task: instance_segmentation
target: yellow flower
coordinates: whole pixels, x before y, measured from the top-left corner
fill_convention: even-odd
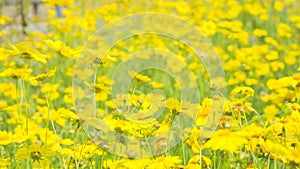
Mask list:
[[[182,57],[176,58],[178,57],[170,57],[167,61],[167,65],[170,70],[175,73],[181,72],[186,66],[184,62],[184,58],[183,60]]]
[[[168,108],[172,113],[177,114],[181,111],[181,106],[179,101],[175,99],[171,98],[170,97],[167,101],[166,99],[166,108]]]
[[[129,169],[138,169],[145,168],[149,163],[150,165],[151,161],[150,159],[145,159],[141,158],[143,159],[126,160],[126,162],[123,162],[119,161],[122,163],[119,163],[120,168],[121,166]]]
[[[214,22],[210,21],[203,21],[202,24],[201,30],[202,30],[204,34],[208,36],[213,35],[216,33],[216,24]]]
[[[4,168],[2,169],[8,168],[6,167],[12,163],[8,162],[11,160],[8,158],[5,159],[1,158],[0,159],[0,167],[1,169]]]
[[[73,145],[74,145],[74,144],[73,140],[69,139],[61,139],[60,142],[60,144],[65,145],[70,145],[68,146]]]
[[[103,84],[89,84],[86,82],[85,84],[89,86],[91,90],[92,90],[96,93],[107,92],[109,93],[110,87],[108,87]]]
[[[33,59],[42,63],[47,63],[46,56],[40,53],[36,50],[32,48],[30,44],[27,42],[20,42],[15,46],[9,43],[10,47],[14,50],[11,50],[9,51],[10,55],[15,56],[19,56],[29,60],[32,59]]]
[[[154,81],[152,83],[152,87],[155,88],[164,88],[165,86],[165,84],[163,83],[158,82]]]
[[[49,100],[55,100],[59,98],[60,97],[60,93],[57,90],[59,86],[58,84],[46,83],[42,86],[41,91],[44,93],[42,94],[46,94],[45,98],[47,96]]]
[[[283,63],[279,61],[274,61],[270,63],[272,70],[275,72],[279,70],[283,70],[285,66],[284,63]]]
[[[76,59],[79,55],[79,53],[81,50],[81,48],[75,49],[70,48],[72,47],[67,46],[61,41],[59,40],[53,41],[49,39],[44,41],[49,47],[60,54],[60,55],[65,57],[68,58]]]
[[[204,148],[210,148],[213,150],[223,150],[231,152],[234,152],[241,148],[248,142],[246,138],[242,137],[238,132],[233,132],[227,129],[223,129],[215,132],[209,140],[204,144]]]
[[[13,140],[12,139],[12,134],[10,133],[5,132],[7,131],[0,131],[0,145],[6,145],[10,144]]]
[[[179,164],[181,163],[181,159],[177,156],[172,156],[168,157],[159,157],[152,161],[147,167],[147,169],[161,169],[170,168],[174,168]]]
[[[0,56],[0,61],[5,61],[9,55],[10,54],[9,50],[8,50],[4,48],[0,48],[0,52],[1,58]]]
[[[185,169],[201,169],[200,162],[200,159],[201,161],[202,165],[205,166],[210,166],[212,163],[212,161],[207,157],[203,155],[201,155],[201,159],[200,158],[200,154],[198,153],[197,153],[193,155],[190,159],[188,163],[188,164]]]
[[[279,109],[274,105],[269,105],[268,107],[267,105],[264,109],[264,110],[266,117],[267,120],[266,123],[271,122],[273,120],[275,120],[275,116],[279,111]]]
[[[252,96],[254,96],[254,90],[252,88],[248,87],[238,87],[234,88],[231,92],[232,99],[235,101],[235,100],[239,100],[244,101],[248,98]]]
[[[254,35],[258,37],[267,36],[268,32],[267,34],[267,31],[260,29],[256,28],[253,32]]]
[[[15,156],[16,159],[18,160],[22,160],[27,158],[30,157],[30,158],[33,162],[34,163],[41,163],[41,160],[45,160],[45,158],[53,156],[57,153],[56,152],[52,150],[53,149],[49,146],[42,146],[42,147],[38,144],[33,144],[30,146],[29,147],[28,151],[27,148],[20,148],[17,152]]]
[[[254,86],[254,85],[258,84],[258,80],[257,79],[247,78],[245,81],[246,85],[250,86]]]
[[[280,0],[276,0],[274,6],[275,10],[279,11],[277,12],[282,12],[282,11],[284,7],[284,2],[283,2]]]
[[[2,72],[0,73],[0,77],[11,77],[15,79],[21,79],[28,80],[29,76],[33,70],[32,69],[24,68],[9,68],[7,69],[6,69]]]
[[[57,70],[56,66],[54,69],[49,70],[49,72],[47,73],[43,73],[36,76],[34,76],[29,78],[30,80],[31,85],[36,86],[40,83],[38,82],[40,82],[54,75]]]
[[[56,5],[61,6],[69,6],[73,4],[74,2],[74,0],[44,0],[42,1],[51,7],[55,7]]]
[[[106,86],[103,84],[89,84],[86,82],[84,83],[87,85],[88,85],[90,89],[96,93],[96,100],[98,101],[102,101],[106,100],[111,93],[111,91],[110,93],[111,87],[107,86]]]
[[[93,157],[95,155],[105,155],[102,149],[100,149],[98,145],[91,142],[92,141],[87,141],[85,145],[84,144],[84,148],[83,150],[77,149],[83,152],[82,153],[83,158],[85,158],[89,159]]]
[[[129,71],[128,73],[130,76],[132,78],[138,82],[151,82],[152,81],[151,78],[150,78],[147,76],[137,73],[133,71]]]
[[[60,115],[59,116],[66,119],[67,118],[76,119],[74,120],[78,119],[78,116],[73,112],[65,108],[58,108],[56,112]]]
[[[277,51],[273,50],[269,52],[266,57],[267,60],[275,60],[279,58],[279,55]]]
[[[1,93],[6,97],[8,97],[12,99],[16,99],[17,97],[17,92],[15,84],[14,85],[11,81],[10,83],[0,83],[0,93]]]
[[[288,25],[284,23],[279,23],[277,29],[277,33],[279,37],[283,37],[290,38],[292,35],[291,30],[292,32],[292,28]]]
[[[5,15],[1,15],[0,18],[0,25],[4,25],[9,22],[12,22],[14,20],[10,17]]]
[[[99,76],[98,78],[97,76],[97,81],[98,83],[102,83],[107,85],[111,85],[115,83],[114,82],[113,80],[108,78],[105,76]]]
[[[288,77],[284,77],[277,79],[269,79],[267,82],[267,87],[271,90],[277,90],[288,87],[296,88],[298,83],[297,80],[296,80],[291,76],[286,76]]]

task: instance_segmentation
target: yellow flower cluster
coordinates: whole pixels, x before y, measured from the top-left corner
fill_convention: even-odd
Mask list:
[[[0,123],[0,168],[49,168],[160,169],[245,168],[300,168],[300,34],[300,3],[296,0],[241,1],[237,0],[182,0],[174,1],[152,0],[139,1],[127,0],[120,1],[68,0],[43,0],[44,6],[48,11],[47,17],[42,21],[47,23],[47,32],[32,31],[26,28],[26,36],[14,28],[20,26],[17,18],[0,14]],[[98,48],[80,53],[95,31],[102,26],[118,18],[141,12],[160,12],[175,15],[195,25],[212,43],[224,67],[227,84],[222,86],[214,84],[221,79],[210,79],[210,75],[200,58],[185,44],[179,40],[158,34],[135,34],[112,45],[103,43],[108,39],[98,36],[96,41],[89,42]],[[215,108],[223,110],[214,128],[208,127],[210,115]],[[79,69],[76,63],[78,58],[89,58],[90,55],[96,55],[94,60],[86,60],[81,65],[93,63],[95,70],[87,66]],[[222,87],[227,87],[225,105],[217,107],[212,103],[219,100]],[[121,152],[113,152],[107,147],[95,142],[94,138],[101,138],[115,146],[115,150]],[[109,138],[112,133],[103,133],[107,137],[102,137],[105,124],[118,133],[115,140]],[[110,71],[122,64],[128,65],[126,71],[117,76]],[[72,87],[72,77],[82,77],[83,86]],[[126,23],[113,33],[118,36],[127,30]],[[102,58],[97,54],[107,46],[111,49]],[[91,108],[85,98],[94,99],[97,106]],[[131,138],[143,139],[148,141],[130,143]],[[58,17],[55,13],[57,8],[61,9],[63,17]],[[184,34],[185,29],[179,26],[175,31]],[[134,150],[127,149],[135,144],[141,146]],[[90,134],[85,125],[90,126],[95,133]],[[136,58],[141,65],[131,64]],[[150,52],[136,52],[151,48]],[[178,138],[179,142],[173,143],[172,138]],[[142,63],[150,69],[141,69]],[[125,151],[126,157],[117,156]],[[149,151],[152,156],[142,156]],[[153,65],[158,66],[160,70],[154,70]],[[26,15],[29,24],[33,23]],[[163,55],[168,52],[173,55]],[[76,78],[73,83],[79,83]],[[163,59],[155,60],[159,56]],[[150,146],[148,140],[153,141]],[[88,109],[94,111],[84,112]],[[172,145],[172,149],[166,149]]]

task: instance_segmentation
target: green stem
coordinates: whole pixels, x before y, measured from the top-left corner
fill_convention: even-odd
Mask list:
[[[213,161],[214,167],[212,168],[216,169],[216,151],[214,149],[213,154],[214,152],[213,157]]]
[[[185,150],[184,146],[185,146],[183,141],[181,138],[182,150],[183,160],[183,164],[186,165],[186,159],[185,154]]]
[[[78,121],[78,126],[77,126],[75,131],[74,134],[73,143],[74,143],[73,147],[74,145],[74,161],[77,169],[79,166],[79,165],[76,158],[76,142],[78,129],[80,125]]]

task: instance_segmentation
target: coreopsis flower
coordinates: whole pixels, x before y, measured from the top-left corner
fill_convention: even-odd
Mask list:
[[[160,82],[153,81],[152,83],[152,87],[157,89],[158,88],[164,88],[165,86],[165,84]]]
[[[120,159],[119,163],[120,161],[119,165],[124,167],[127,168],[137,169],[144,168],[149,164],[151,164],[151,160],[150,159],[142,158],[141,159],[127,160],[124,161],[126,162],[122,162]]]
[[[56,73],[57,69],[58,68],[55,68],[50,70],[46,73],[39,74],[35,76],[33,76],[29,78],[30,80],[31,85],[35,86],[37,85],[42,81],[50,77],[51,77]]]
[[[249,98],[249,97],[254,96],[254,90],[252,88],[248,87],[245,87],[241,86],[243,87],[238,87],[234,88],[231,92],[232,100],[235,101],[237,100],[244,101]]]
[[[276,119],[276,115],[280,110],[274,105],[269,105],[267,106],[263,109],[265,113],[266,123],[272,122],[272,121]]]
[[[217,130],[207,142],[203,145],[205,149],[206,148],[210,148],[213,150],[223,150],[231,152],[234,152],[241,148],[246,144],[247,144],[248,140],[244,137],[238,132],[234,132],[229,130],[230,129],[220,129],[222,130]]]
[[[12,163],[8,162],[11,160],[8,158],[0,158],[0,168],[4,168],[3,169],[8,167],[6,166],[8,166]]]
[[[55,111],[59,114],[60,117],[67,119],[68,118],[77,120],[78,118],[78,116],[73,112],[65,108],[59,108]]]
[[[10,17],[6,15],[1,15],[0,18],[0,25],[4,25],[5,24],[13,21],[13,18]]]
[[[56,5],[59,6],[69,6],[71,5],[76,1],[72,0],[43,0],[44,3],[51,7],[55,7]]]
[[[29,68],[10,68],[6,69],[2,72],[0,72],[0,77],[10,77],[16,79],[21,79],[28,80],[29,77],[33,70]]]
[[[47,45],[48,47],[57,52],[62,56],[68,58],[76,59],[78,57],[81,50],[81,48],[76,49],[72,49],[72,48],[66,45],[61,41],[59,40],[53,41],[49,39],[44,41]]]
[[[277,32],[279,37],[283,37],[290,38],[292,35],[292,28],[288,25],[284,23],[280,23],[279,25],[278,23]]]
[[[198,111],[197,115],[196,122],[195,121],[196,126],[203,126],[205,123],[209,113],[210,113],[211,106],[212,102],[212,99],[206,98],[202,101],[201,106],[198,107]]]
[[[210,159],[204,155],[199,156],[201,155],[199,153],[195,153],[189,160],[188,165],[184,168],[187,169],[201,169],[203,165],[204,166],[206,166],[207,167],[211,165],[212,163],[211,159]],[[201,159],[202,166],[200,165],[200,161]]]
[[[201,31],[203,31],[203,33],[207,36],[214,35],[216,32],[216,27],[217,27],[215,23],[211,21],[203,21],[202,24]]]
[[[277,60],[279,57],[279,55],[277,51],[275,50],[270,51],[266,56],[266,59],[271,61],[272,60]]]
[[[137,73],[134,71],[129,71],[128,73],[130,77],[134,79],[135,81],[140,82],[151,82],[152,81],[151,78],[150,78],[147,76],[143,75],[139,73]]]
[[[41,165],[41,167],[47,167],[43,165],[45,164],[45,160],[48,161],[48,166],[49,164],[48,156],[49,157],[55,156],[56,152],[52,150],[51,146],[47,146],[45,145],[41,147],[39,144],[33,144],[29,146],[28,149],[26,147],[22,148],[19,149],[16,154],[15,157],[17,160],[30,159],[34,165]]]
[[[106,68],[108,67],[112,65],[110,64],[117,61],[117,58],[115,57],[110,56],[112,55],[107,55],[105,56],[104,57],[100,59],[101,58],[96,58],[94,59],[94,63],[101,65],[104,65],[102,66]]]
[[[182,71],[186,66],[186,64],[184,62],[184,58],[182,55],[181,57],[179,56],[177,57],[170,57],[167,61],[167,65],[170,70],[175,73],[178,73]]]
[[[0,93],[1,93],[6,97],[13,99],[16,99],[17,98],[17,94],[16,85],[14,83],[10,82],[11,83],[0,83]]]
[[[116,160],[118,161],[107,160],[107,164],[105,164],[103,165],[107,168],[116,169],[120,168],[129,169],[129,168],[132,169],[136,169],[145,168],[149,163],[150,165],[151,161],[150,159],[146,159],[142,158],[143,159],[136,159],[132,160],[128,159]]]
[[[85,83],[88,87],[89,85],[90,90],[94,91],[96,94],[96,100],[98,101],[102,101],[106,100],[111,93],[110,90],[111,92],[111,87],[106,85],[102,83],[98,84],[90,84],[86,82]]]
[[[7,145],[11,143],[12,141],[13,143],[12,134],[13,133],[8,133],[5,131],[0,131],[0,145]]]
[[[73,98],[74,100],[73,96],[75,97],[76,95],[76,99],[80,99],[79,100],[84,98],[85,97],[85,93],[83,89],[80,87],[75,88],[76,93],[74,95],[73,90],[73,88],[72,87],[68,87],[64,89],[64,101],[67,103],[73,104]]]
[[[31,47],[31,46],[32,45],[27,42],[20,42],[16,44],[16,46],[9,44],[12,49],[8,51],[9,55],[14,56],[19,56],[24,58],[25,59],[29,59],[27,60],[33,59],[44,64],[47,63],[47,59],[46,61],[47,56],[40,53],[36,50]]]
[[[58,84],[46,83],[42,86],[41,91],[42,92],[47,96],[49,100],[55,100],[59,98],[60,96],[60,94],[57,90],[59,86]]]
[[[177,100],[173,98],[168,99],[166,101],[166,106],[165,104],[166,108],[168,108],[172,113],[176,114],[180,113],[181,109],[181,105],[180,101]]]
[[[261,37],[269,35],[268,34],[268,32],[264,30],[256,28],[253,32],[254,35],[258,37]]]
[[[10,53],[8,49],[4,48],[0,48],[0,52],[1,58],[0,56],[0,61],[3,61],[7,60],[8,55],[9,57],[9,53]]]
[[[279,12],[283,12],[281,11],[283,10],[285,5],[284,2],[280,1],[281,0],[276,0],[274,4],[274,9]]]
[[[174,168],[181,163],[181,159],[177,156],[172,156],[168,157],[159,157],[154,160],[149,164],[147,166],[148,169],[161,169],[170,168]]]

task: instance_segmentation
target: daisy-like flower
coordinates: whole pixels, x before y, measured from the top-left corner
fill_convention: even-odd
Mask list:
[[[65,44],[61,41],[59,40],[53,41],[49,39],[44,41],[48,47],[57,52],[62,56],[68,58],[76,59],[78,57],[79,53],[81,50],[81,48],[73,49]]]
[[[15,79],[21,79],[28,80],[29,75],[30,75],[33,70],[28,68],[9,68],[7,69],[6,69],[2,72],[0,72],[0,77],[11,77]]]
[[[180,102],[178,100],[171,98],[167,100],[166,101],[166,106],[172,113],[177,114],[181,111],[181,109]]]
[[[6,145],[10,144],[13,140],[12,139],[12,134],[10,133],[5,132],[7,131],[0,131],[0,145]]]
[[[25,59],[29,59],[27,60],[33,59],[44,64],[47,63],[46,56],[40,53],[36,50],[32,48],[30,44],[27,42],[20,42],[16,44],[16,46],[9,44],[12,49],[7,51],[11,56],[19,56],[24,58]]]
[[[171,156],[169,157],[159,157],[152,161],[152,163],[151,163],[145,168],[150,169],[158,169],[173,168],[177,168],[175,167],[181,163],[181,159],[177,156]]]
[[[151,82],[152,81],[151,78],[150,78],[147,76],[137,73],[134,71],[129,71],[128,73],[130,76],[132,78],[138,82]]]
[[[39,84],[38,83],[54,75],[57,70],[57,68],[56,68],[49,70],[49,72],[47,73],[43,73],[36,76],[34,76],[30,77],[30,83],[35,86]]]
[[[160,82],[153,81],[152,83],[152,87],[155,88],[164,88],[165,86],[165,84]]]
[[[204,21],[202,22],[203,26],[202,25],[201,29],[204,33],[204,34],[208,36],[210,35],[214,35],[216,32],[216,27],[217,27],[215,23],[211,21]]]
[[[205,148],[210,148],[213,150],[223,150],[231,152],[234,152],[238,150],[238,148],[240,148],[242,147],[248,142],[246,138],[242,137],[238,132],[233,132],[228,129],[223,129],[215,132],[210,139],[204,145]]]
[[[234,101],[241,100],[239,101],[244,101],[249,98],[249,97],[254,96],[254,90],[252,88],[248,87],[247,87],[241,86],[243,87],[237,87],[233,89],[231,93],[232,99]],[[240,98],[237,96],[241,96]]]
[[[49,99],[51,100],[55,100],[59,98],[60,97],[60,93],[57,90],[59,86],[58,84],[46,83],[42,86],[41,91],[41,92],[46,93]]]
[[[15,157],[17,160],[22,160],[27,158],[30,157],[30,158],[33,162],[34,163],[41,163],[41,161],[46,159],[47,158],[55,155],[57,153],[53,150],[52,150],[50,146],[42,146],[42,147],[38,144],[34,144],[30,146],[29,146],[28,150],[25,146],[25,148],[20,148],[16,154]]]
[[[88,87],[89,85],[90,90],[94,91],[96,94],[96,100],[98,101],[102,101],[106,100],[111,93],[110,91],[111,87],[107,86],[102,83],[98,84],[90,84],[86,82],[85,83]]]
[[[7,159],[0,158],[0,168],[8,168],[6,167],[11,164],[10,163],[9,161],[11,160]]]

